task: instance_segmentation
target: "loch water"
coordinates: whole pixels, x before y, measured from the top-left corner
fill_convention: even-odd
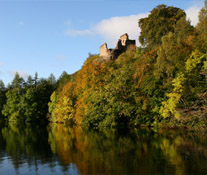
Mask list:
[[[121,128],[117,129],[93,129],[83,128],[79,126],[75,126],[71,127],[60,124],[50,124],[46,126],[30,125],[19,125],[10,123],[10,124],[0,124],[0,175],[34,175],[76,175],[80,174],[87,175],[91,174],[104,175],[129,175],[133,174],[146,175],[192,175],[207,174],[207,137],[206,133],[190,132],[183,130],[166,130],[150,129],[146,128],[142,129],[125,129]]]

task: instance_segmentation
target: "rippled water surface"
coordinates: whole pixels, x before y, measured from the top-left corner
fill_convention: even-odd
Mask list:
[[[69,127],[59,124],[53,124],[46,126],[18,125],[14,124],[0,125],[0,175],[29,174],[49,175],[50,174],[72,175],[81,174],[115,174],[119,175],[134,174],[173,174],[180,175],[184,174],[191,175],[207,174],[207,135],[199,133],[190,133],[185,131],[161,130],[156,131],[147,129],[141,129],[125,130],[121,129],[117,130],[109,129],[100,131],[78,127]]]

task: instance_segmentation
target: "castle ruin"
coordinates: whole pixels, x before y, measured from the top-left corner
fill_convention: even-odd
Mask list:
[[[128,47],[132,45],[133,46],[137,45],[135,40],[129,40],[129,37],[127,33],[126,33],[122,35],[121,35],[119,40],[118,41],[116,46],[115,49],[108,49],[107,44],[105,43],[101,46],[100,47],[100,56],[104,58],[105,59],[109,59],[114,60],[122,53],[126,51]]]

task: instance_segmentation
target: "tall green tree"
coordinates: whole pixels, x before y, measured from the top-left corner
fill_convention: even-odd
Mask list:
[[[175,78],[176,72],[181,70],[184,69],[184,65],[186,60],[192,51],[193,47],[192,44],[192,38],[194,31],[193,25],[192,27],[187,19],[186,21],[186,17],[181,17],[174,26],[174,32],[170,32],[166,35],[162,37],[162,43],[159,48],[157,53],[158,53],[157,61],[155,67],[156,68],[154,73],[157,78],[161,78],[162,79],[164,84],[167,83],[166,85],[171,84],[172,79]]]
[[[148,17],[140,19],[139,22],[139,27],[141,28],[141,32],[139,38],[139,40],[142,45],[143,46],[156,47],[156,46],[161,44],[161,38],[169,33],[174,31],[174,26],[180,18],[186,16],[185,12],[182,10],[181,9],[169,6],[169,7],[165,5],[160,5],[153,9]]]
[[[1,112],[3,108],[3,106],[6,102],[6,89],[4,84],[2,80],[0,80],[0,117],[2,117],[2,113]]]
[[[207,0],[205,0],[204,3],[204,7],[200,10],[199,15],[199,21],[196,27],[196,28],[198,31],[199,37],[198,35],[200,43],[199,44],[200,49],[202,49],[202,51],[206,52],[207,46]]]
[[[24,85],[25,82],[23,78],[21,77],[20,76],[18,72],[16,72],[13,80],[11,84],[12,88],[17,91],[21,91],[23,89]]]
[[[24,92],[24,79],[17,73],[16,73],[14,78],[11,84],[11,90],[10,88],[6,94],[7,101],[3,108],[2,113],[3,115],[8,117],[10,121],[15,120],[21,120],[23,116],[24,110],[24,109],[21,104],[21,97],[23,96]]]
[[[31,87],[34,83],[34,81],[31,75],[29,75],[26,82],[27,86]]]
[[[21,105],[24,109],[24,113],[23,114],[26,122],[33,122],[42,121],[46,120],[46,115],[48,111],[48,107],[47,104],[52,93],[54,89],[53,90],[53,85],[46,81],[48,80],[41,79],[40,80],[37,85],[38,86],[33,86],[26,90],[25,94],[22,97]]]
[[[55,76],[51,73],[48,78],[47,80],[49,84],[50,83],[51,85],[55,85],[56,84],[56,80]]]

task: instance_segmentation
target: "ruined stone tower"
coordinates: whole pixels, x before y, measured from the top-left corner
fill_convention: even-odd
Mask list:
[[[116,46],[115,49],[108,49],[107,44],[105,43],[101,46],[100,47],[100,56],[104,58],[104,59],[108,59],[115,60],[121,53],[125,52],[130,45],[136,46],[134,45],[136,45],[136,41],[134,40],[129,40],[128,34],[126,33],[122,35],[121,35],[119,40],[118,41]]]

